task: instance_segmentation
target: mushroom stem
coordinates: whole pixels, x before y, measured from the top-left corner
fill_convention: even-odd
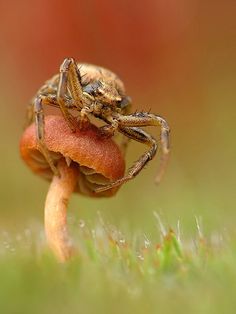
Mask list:
[[[79,173],[77,169],[72,166],[68,167],[65,159],[63,157],[58,163],[57,167],[61,177],[54,175],[46,197],[45,208],[45,231],[47,240],[49,245],[56,255],[60,262],[64,262],[69,259],[72,255],[74,250],[71,242],[69,238],[67,227],[67,207],[70,195],[75,189],[78,178]]]

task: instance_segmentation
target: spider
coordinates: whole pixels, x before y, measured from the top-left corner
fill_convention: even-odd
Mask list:
[[[157,151],[157,140],[153,137],[144,131],[141,127],[152,126],[160,126],[160,140],[162,152],[161,165],[156,177],[156,182],[159,183],[164,172],[168,158],[169,152],[169,134],[170,130],[166,121],[161,117],[152,113],[142,112],[130,113],[131,103],[131,99],[126,95],[123,83],[116,74],[105,68],[89,64],[82,63],[78,63],[72,58],[66,58],[60,66],[60,73],[55,75],[40,88],[28,107],[27,114],[27,124],[30,124],[35,118],[36,128],[36,136],[40,149],[54,174],[59,175],[58,171],[48,150],[44,142],[44,105],[49,105],[59,108],[72,131],[76,130],[75,120],[69,110],[76,110],[81,114],[78,122],[80,129],[84,127],[88,121],[88,114],[105,121],[106,125],[100,128],[103,135],[108,137],[113,135],[117,131],[124,135],[123,148],[125,152],[129,138],[145,144],[150,147],[129,169],[126,175],[118,180],[102,187],[97,188],[94,192],[101,192],[120,185],[134,178],[155,155]]]

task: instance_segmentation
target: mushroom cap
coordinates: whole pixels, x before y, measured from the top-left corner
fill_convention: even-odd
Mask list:
[[[78,184],[75,192],[91,196],[112,196],[117,192],[118,188],[114,188],[101,193],[96,193],[92,190],[99,186],[108,184],[120,178],[124,175],[125,167],[125,162],[121,152],[117,144],[110,138],[105,138],[97,127],[89,123],[83,131],[78,128],[75,132],[72,132],[64,118],[60,116],[45,116],[45,137],[44,141],[55,164],[63,157],[72,162],[70,166],[77,167],[80,169],[80,174],[78,177]],[[35,124],[31,124],[24,132],[20,141],[20,155],[33,172],[48,180],[52,179],[53,175],[52,171],[40,150],[36,137]]]

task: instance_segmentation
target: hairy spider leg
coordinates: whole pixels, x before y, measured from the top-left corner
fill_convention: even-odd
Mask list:
[[[73,58],[66,58],[63,62],[60,68],[60,72],[57,93],[57,100],[61,110],[64,117],[67,121],[72,131],[75,131],[76,127],[74,124],[75,120],[71,116],[66,105],[67,101],[68,93],[72,98],[74,102],[75,109],[81,110],[83,107],[83,92],[81,82],[81,76],[77,64]]]
[[[43,105],[46,104],[50,104],[50,99],[51,98],[38,96],[35,100],[34,103],[34,112],[36,128],[36,137],[41,153],[43,154],[51,169],[55,175],[59,175],[58,169],[57,168],[54,164],[49,151],[48,150],[44,140],[45,136],[45,125],[44,116]]]
[[[112,114],[110,116],[101,114],[102,115],[98,115],[98,118],[102,119],[103,121],[107,123],[105,126],[100,127],[100,130],[103,135],[103,136],[108,138],[113,136],[118,129],[119,127],[119,122],[116,116],[117,112],[115,112],[115,114],[110,113]],[[123,135],[121,144],[120,146],[121,150],[125,156],[126,151],[129,141],[130,140],[124,137]],[[130,97],[127,97],[129,102],[127,102],[125,107],[123,109],[123,116],[124,114],[126,115],[130,112],[131,102],[131,101]],[[119,106],[118,109],[119,110],[120,110]]]
[[[127,149],[131,139],[123,134],[122,135],[122,140],[121,138],[120,148],[123,154],[123,156],[126,156]],[[129,98],[129,102],[126,107],[125,110],[124,114],[126,115],[130,113],[132,104],[131,101],[130,96]]]
[[[34,106],[35,100],[37,98],[34,98],[29,104],[27,107],[25,121],[24,126],[23,128],[25,129],[31,124],[35,121],[35,104]],[[44,95],[36,96],[43,100],[42,101],[43,105],[47,105],[56,107],[58,108],[59,106],[55,95],[47,94],[49,95]]]
[[[119,123],[119,130],[121,126],[122,127],[137,127],[156,126],[160,126],[161,130],[160,137],[162,153],[161,158],[161,163],[155,179],[155,182],[158,184],[161,180],[166,169],[167,163],[168,163],[170,148],[169,137],[170,129],[166,121],[161,117],[154,114],[142,112],[137,112],[137,113],[126,115],[117,114],[116,117]]]
[[[157,149],[157,143],[155,139],[150,135],[142,130],[142,129],[134,127],[120,127],[119,129],[123,134],[129,138],[145,144],[151,147],[150,148],[150,149],[141,156],[128,171],[127,175],[126,175],[120,179],[111,183],[111,184],[95,189],[96,194],[97,193],[102,192],[109,189],[119,186],[124,183],[134,178],[144,167],[150,160],[152,160],[156,153]]]

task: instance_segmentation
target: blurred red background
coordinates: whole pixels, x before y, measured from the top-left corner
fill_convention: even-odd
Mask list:
[[[71,0],[66,2],[53,0],[49,1],[44,0],[40,1],[32,1],[21,1],[1,2],[0,12],[1,28],[1,55],[2,83],[7,92],[9,86],[18,91],[18,105],[22,106],[21,101],[27,101],[43,81],[59,70],[59,65],[66,56],[72,56],[80,61],[85,61],[105,66],[120,74],[127,86],[129,92],[140,106],[148,106],[151,98],[151,105],[160,108],[170,99],[173,103],[170,111],[179,111],[186,106],[194,111],[202,105],[201,97],[205,90],[205,82],[211,71],[227,71],[228,67],[234,66],[235,45],[234,40],[236,22],[234,18],[235,1],[224,1],[182,0],[177,2],[172,0],[149,0],[144,3],[131,1],[87,1]],[[181,103],[177,102],[181,97]]]

